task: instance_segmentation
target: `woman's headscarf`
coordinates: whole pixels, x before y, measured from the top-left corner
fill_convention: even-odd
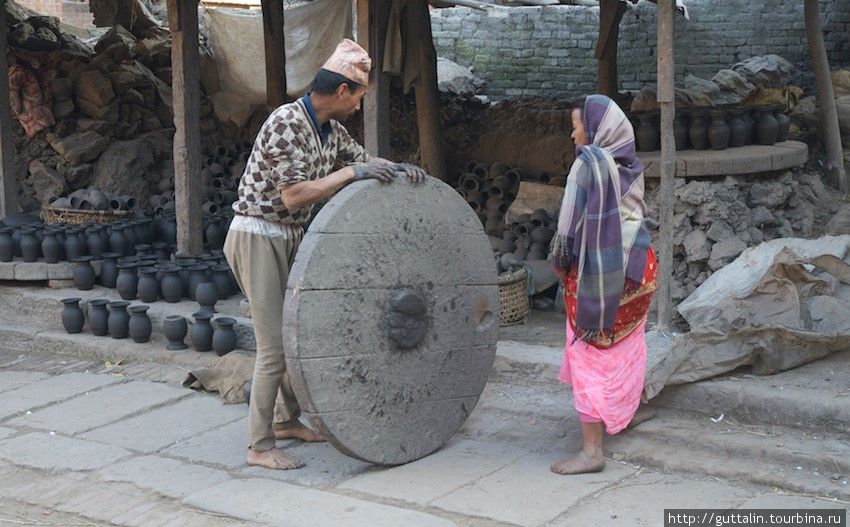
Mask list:
[[[642,279],[651,236],[641,223],[646,208],[643,199],[643,163],[636,157],[634,132],[631,123],[616,103],[606,96],[597,94],[587,97],[582,112],[582,120],[589,145],[576,147],[577,157],[570,171],[559,215],[558,228],[553,253],[555,267],[577,270],[577,298],[576,335],[584,340],[595,338],[602,332],[611,337],[623,288],[638,289]]]

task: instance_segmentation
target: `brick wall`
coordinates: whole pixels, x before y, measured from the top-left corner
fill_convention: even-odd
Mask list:
[[[483,92],[494,99],[523,95],[538,95],[562,98],[588,93],[596,89],[597,62],[594,57],[599,24],[597,7],[566,6],[500,8],[486,11],[460,7],[433,10],[431,16],[437,55],[471,68],[488,83]],[[803,2],[796,0],[688,0],[690,21],[676,15],[674,41],[677,80],[680,84],[686,73],[709,79],[719,70],[752,56],[774,53],[784,57],[804,70],[811,70],[803,16]],[[630,6],[621,23],[618,56],[620,89],[638,89],[656,79],[656,5],[644,1]],[[821,21],[830,62],[833,67],[850,67],[850,1],[821,0]]]
[[[62,22],[66,24],[84,28],[93,28],[93,17],[89,9],[88,0],[17,0],[19,4],[40,14],[45,15],[58,17]]]

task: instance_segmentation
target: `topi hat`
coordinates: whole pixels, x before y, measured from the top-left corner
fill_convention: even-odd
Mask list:
[[[371,68],[371,60],[367,52],[355,42],[345,37],[337,46],[333,54],[327,60],[321,68],[341,75],[352,81],[362,85],[367,86],[369,82],[369,72]]]

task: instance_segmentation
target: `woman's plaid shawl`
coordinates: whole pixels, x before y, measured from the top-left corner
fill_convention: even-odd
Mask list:
[[[576,336],[586,341],[596,338],[601,334],[613,337],[613,328],[621,295],[625,288],[638,289],[643,275],[651,237],[641,222],[646,209],[643,199],[643,164],[635,155],[635,141],[632,126],[623,112],[611,99],[602,95],[592,95],[586,99],[582,117],[589,145],[577,147],[577,157],[569,174],[559,215],[558,232],[555,238],[553,254],[555,267],[577,272],[577,297]]]

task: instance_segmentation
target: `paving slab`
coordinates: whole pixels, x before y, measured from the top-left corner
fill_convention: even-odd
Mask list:
[[[214,429],[243,417],[246,413],[246,406],[224,405],[215,397],[194,393],[191,396],[167,407],[156,409],[140,415],[90,431],[82,435],[83,438],[120,446],[137,451],[150,453],[155,452],[201,433]]]
[[[179,458],[195,463],[201,463],[231,469],[235,469],[246,466],[246,452],[249,445],[247,416],[243,417],[213,430],[205,431],[171,446],[161,451],[165,455]]]
[[[239,473],[247,476],[268,478],[314,488],[325,488],[334,486],[340,482],[373,469],[375,465],[344,455],[329,443],[307,443],[299,441],[278,443],[279,446],[305,463],[305,468],[297,470],[271,471],[255,466],[245,466]]]
[[[444,497],[434,501],[431,505],[447,511],[518,525],[537,526],[553,520],[585,498],[635,473],[637,469],[621,463],[609,463],[603,472],[563,477],[550,472],[549,467],[558,458],[550,454],[535,452],[522,457],[471,485],[462,488]]]
[[[114,463],[120,459],[132,456],[131,452],[117,446],[99,443],[42,432],[35,432],[14,437],[0,441],[0,457],[16,465],[53,471],[60,470],[83,471],[93,470]]]
[[[181,399],[192,394],[186,390],[161,383],[135,381],[108,386],[100,390],[89,392],[75,398],[25,415],[9,421],[9,425],[46,429],[73,435],[117,421],[154,407]]]
[[[103,481],[112,482],[124,482],[131,483],[138,487],[156,492],[162,495],[181,500],[187,496],[208,487],[232,479],[228,472],[190,463],[186,463],[170,458],[149,455],[131,458],[103,467],[98,473]]]
[[[86,373],[68,373],[43,379],[6,392],[0,400],[0,420],[8,418],[17,414],[22,416],[27,410],[32,410],[110,385],[122,382],[121,378],[104,375],[98,375]]]
[[[47,377],[47,373],[37,372],[7,371],[0,371],[0,393],[27,385],[39,380]]]
[[[843,511],[846,516],[850,511],[850,504],[828,499],[809,496],[791,495],[779,492],[775,493],[759,495],[746,500],[735,508],[744,509],[830,509],[839,512]]]
[[[521,457],[527,454],[528,450],[514,444],[472,441],[463,439],[453,439],[438,451],[422,459],[400,466],[388,468],[378,467],[374,470],[343,482],[336,488],[392,499],[424,506],[439,498],[443,497],[464,486],[478,481],[482,476],[495,472]]]
[[[252,478],[229,481],[203,490],[184,499],[184,504],[242,519],[289,527],[394,527],[405,526],[428,527],[456,527],[453,521],[422,512],[375,503],[328,492],[303,488],[295,485],[268,479]]]
[[[664,524],[664,509],[733,508],[752,496],[752,490],[714,481],[695,481],[655,471],[642,471],[586,497],[549,525],[553,527],[585,527],[589,525],[611,527],[655,527]]]

